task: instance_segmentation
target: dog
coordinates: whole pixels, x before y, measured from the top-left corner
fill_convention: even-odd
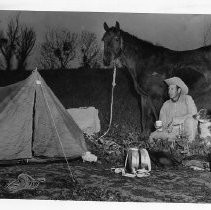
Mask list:
[[[202,139],[203,142],[206,146],[211,147],[211,117],[209,114],[208,116],[208,111],[205,109],[201,109],[197,114],[193,115],[193,118],[197,120],[198,122],[198,132],[200,139]]]

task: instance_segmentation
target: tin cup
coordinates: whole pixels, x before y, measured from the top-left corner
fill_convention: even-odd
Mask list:
[[[162,125],[163,127],[162,122],[162,121],[159,120],[155,122],[155,127],[157,131],[162,131]]]

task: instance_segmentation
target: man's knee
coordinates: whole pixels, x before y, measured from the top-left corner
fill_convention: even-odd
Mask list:
[[[152,142],[155,137],[156,137],[157,133],[157,131],[155,131],[151,133],[149,137],[149,142]]]
[[[184,124],[184,130],[187,135],[188,135],[189,139],[189,141],[193,141],[195,138],[197,131],[197,127],[198,121],[196,120],[192,117],[189,117],[185,119]]]
[[[161,140],[168,139],[170,135],[168,132],[164,131],[159,131],[155,130],[157,131],[152,132],[149,137],[149,141],[152,142],[157,139],[163,139]]]
[[[185,128],[189,128],[196,129],[197,127],[198,121],[196,120],[192,117],[187,117],[184,122],[184,126]]]

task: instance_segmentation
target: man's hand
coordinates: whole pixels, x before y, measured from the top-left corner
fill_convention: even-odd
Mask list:
[[[173,125],[172,124],[168,127],[167,128],[167,132],[170,133],[171,133],[173,129]]]
[[[173,129],[173,120],[168,124],[166,129],[168,133],[171,133]]]
[[[174,117],[172,121],[172,123],[174,126],[179,125],[183,123],[184,123],[185,118],[183,117]]]

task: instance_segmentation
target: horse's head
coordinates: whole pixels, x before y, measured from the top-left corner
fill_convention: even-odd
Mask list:
[[[115,23],[117,24],[113,27],[110,27],[110,29],[106,23],[104,23],[104,26],[105,32],[103,37],[102,40],[104,43],[104,50],[103,61],[105,66],[109,66],[111,62],[115,59],[116,59],[120,56],[121,52],[122,43],[120,27],[118,22]]]

